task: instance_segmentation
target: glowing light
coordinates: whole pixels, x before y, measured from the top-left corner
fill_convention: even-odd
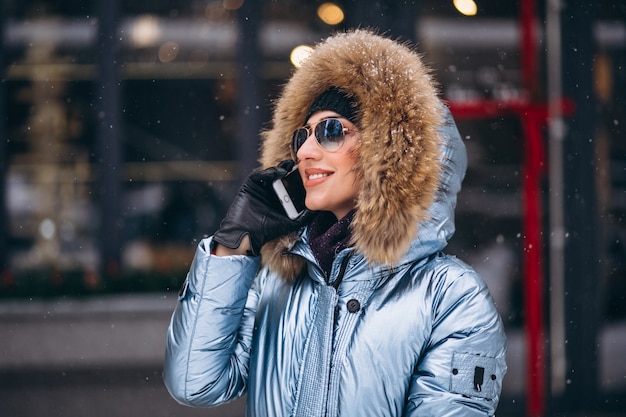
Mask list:
[[[209,2],[206,6],[204,12],[205,17],[210,20],[218,20],[222,18],[227,12],[224,5],[217,2]]]
[[[478,10],[477,5],[474,0],[453,0],[453,3],[456,9],[462,14],[466,16],[472,16],[476,15]]]
[[[301,45],[296,47],[292,51],[290,55],[290,60],[292,64],[296,67],[300,67],[302,63],[306,60],[312,51],[312,47]]]
[[[165,42],[165,43],[159,47],[158,54],[159,61],[166,63],[171,62],[175,60],[179,53],[180,49],[179,45],[175,42]]]
[[[243,4],[244,0],[223,0],[223,5],[224,9],[229,10],[236,10],[240,8]]]
[[[132,25],[131,40],[134,45],[138,47],[146,47],[154,45],[161,35],[161,29],[158,20],[152,16],[143,16],[137,18]]]
[[[329,25],[336,25],[340,23],[344,20],[345,16],[343,11],[340,7],[333,3],[322,3],[318,8],[317,13],[319,18],[324,22]]]
[[[50,219],[46,218],[40,223],[39,228],[39,232],[44,239],[49,240],[53,238],[55,234],[56,230],[56,226],[54,222]]]

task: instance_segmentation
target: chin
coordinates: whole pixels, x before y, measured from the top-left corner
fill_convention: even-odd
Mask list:
[[[311,201],[307,200],[305,200],[305,205],[309,210],[314,211],[323,211],[327,210],[326,206],[322,204],[321,204],[317,201]]]

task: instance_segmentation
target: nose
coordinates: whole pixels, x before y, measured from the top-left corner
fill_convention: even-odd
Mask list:
[[[321,155],[321,148],[317,145],[315,137],[313,132],[311,132],[305,141],[299,149],[296,155],[298,160],[311,159],[319,159]]]

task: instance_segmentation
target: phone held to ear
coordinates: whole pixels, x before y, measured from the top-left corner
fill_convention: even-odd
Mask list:
[[[305,202],[306,193],[299,173],[296,165],[285,177],[275,180],[273,184],[273,187],[287,215],[291,219],[296,219],[306,209]]]

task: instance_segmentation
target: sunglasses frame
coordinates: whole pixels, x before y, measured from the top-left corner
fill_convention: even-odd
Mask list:
[[[312,134],[318,146],[328,152],[336,152],[342,147],[345,142],[346,133],[350,132],[350,129],[345,126],[339,117],[330,117],[320,120],[312,125],[308,124],[298,128],[293,132],[291,140],[291,150],[294,160],[297,160],[297,152],[304,144]],[[322,123],[331,121],[336,120],[341,125],[342,129],[341,135],[342,139],[336,149],[329,149],[323,145],[319,138],[317,129]],[[307,133],[306,139],[296,148],[296,136],[301,130],[305,130]],[[325,143],[335,143],[326,139]]]

